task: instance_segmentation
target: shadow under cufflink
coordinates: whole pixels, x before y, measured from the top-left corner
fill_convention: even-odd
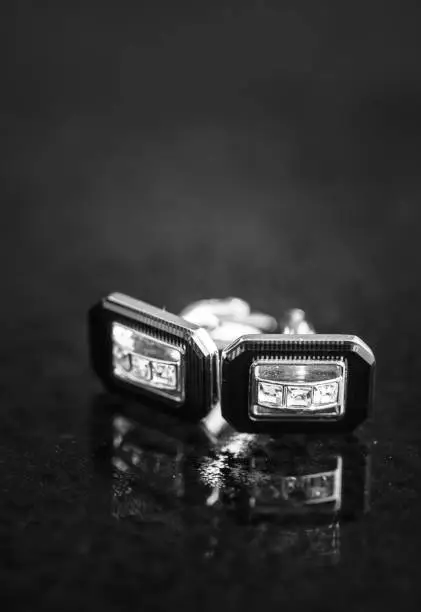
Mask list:
[[[186,491],[185,476],[185,459],[192,454],[197,456],[207,452],[212,443],[204,429],[192,423],[183,423],[176,416],[157,411],[153,403],[123,400],[120,396],[105,393],[96,396],[92,401],[90,419],[90,437],[96,472],[104,477],[111,490],[111,514],[118,518],[129,517],[150,523],[164,522],[170,517],[172,521],[181,522],[185,499],[200,498],[198,504],[202,505],[203,490],[198,493],[198,489],[204,489],[196,478],[196,488],[192,482]]]
[[[124,398],[117,394],[104,392],[96,395],[92,398],[89,422],[91,445],[94,456],[100,461],[108,461],[116,446],[115,439],[116,422],[127,422],[127,431],[136,432],[142,446],[152,451],[159,448],[168,453],[174,452],[180,445],[198,448],[205,448],[213,443],[211,434],[199,424],[188,422],[184,422],[175,415],[157,410],[154,402],[131,400]]]

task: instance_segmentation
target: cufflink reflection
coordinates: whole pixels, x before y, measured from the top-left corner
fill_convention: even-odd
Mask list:
[[[110,459],[112,471],[112,489],[111,514],[117,518],[134,517],[140,520],[157,523],[161,522],[180,523],[179,512],[184,493],[183,463],[184,459],[183,445],[169,440],[165,437],[158,439],[146,428],[139,427],[133,422],[121,415],[115,415],[112,421],[112,451]]]
[[[343,439],[288,436],[275,440],[265,435],[231,433],[221,443],[212,444],[206,441],[200,428],[192,429],[187,435],[185,428],[174,431],[163,422],[158,428],[153,422],[153,414],[137,419],[115,409],[108,417],[107,433],[103,430],[101,436],[108,435],[107,452],[103,458],[108,464],[111,488],[111,514],[118,519],[130,518],[140,522],[170,526],[181,529],[194,525],[209,542],[202,554],[208,558],[226,554],[227,542],[238,547],[239,540],[232,540],[231,531],[242,526],[235,537],[248,538],[251,548],[270,554],[290,553],[320,558],[336,564],[340,557],[341,527],[345,521],[355,520],[368,510],[370,457],[367,447],[354,437]]]
[[[264,436],[234,433],[224,443],[217,454],[202,461],[200,468],[200,477],[213,489],[206,502],[210,506],[221,506],[240,523],[254,526],[260,544],[279,552],[288,550],[321,557],[335,564],[340,558],[341,528],[345,521],[356,520],[369,510],[370,458],[369,449],[357,439],[352,437],[345,439],[285,436],[280,440],[274,440]]]
[[[92,404],[91,415],[91,442],[97,474],[103,475],[110,490],[111,515],[120,519],[130,517],[141,522],[154,523],[181,524],[181,507],[185,492],[183,468],[185,459],[185,449],[192,430],[186,425],[182,426],[178,419],[156,412],[153,405],[123,402],[118,397],[107,394],[96,396]]]
[[[217,500],[235,509],[239,518],[249,520],[273,516],[295,520],[308,517],[313,519],[338,516],[353,518],[368,510],[369,487],[369,449],[353,436],[347,439],[286,436],[276,441],[266,436],[234,433],[226,440],[215,456],[204,459],[201,468],[201,478],[213,484],[213,493],[207,503],[212,504]]]

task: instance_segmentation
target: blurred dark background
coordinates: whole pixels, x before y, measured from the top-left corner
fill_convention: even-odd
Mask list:
[[[22,0],[1,4],[3,36],[1,114],[3,140],[1,249],[3,265],[4,316],[9,325],[32,330],[31,346],[37,344],[36,367],[40,362],[46,335],[76,357],[80,368],[87,363],[84,331],[86,307],[102,295],[117,289],[178,313],[192,299],[237,295],[276,315],[292,305],[304,308],[318,329],[330,332],[356,332],[375,345],[387,341],[392,331],[418,328],[418,254],[421,140],[421,46],[418,3],[221,1],[211,2],[31,2]],[[33,351],[25,344],[26,359],[31,360]]]
[[[176,312],[194,299],[237,295],[250,301],[252,306],[279,316],[288,307],[302,307],[319,331],[358,333],[375,349],[378,359],[376,439],[380,440],[381,469],[374,476],[374,486],[386,506],[378,530],[390,533],[402,508],[402,487],[407,487],[406,532],[389,541],[388,559],[410,543],[420,505],[416,484],[419,474],[419,318],[421,295],[419,286],[421,121],[421,50],[419,2],[250,0],[201,2],[19,1],[1,3],[0,16],[2,35],[0,115],[2,137],[0,250],[2,266],[1,433],[3,490],[10,496],[4,522],[7,534],[34,515],[48,516],[51,502],[40,494],[39,481],[59,441],[78,458],[66,469],[89,488],[84,431],[90,395],[98,387],[89,370],[85,336],[85,310],[102,295],[118,290]],[[33,561],[39,558],[38,539],[30,547],[24,538],[11,548]],[[409,584],[403,556],[392,571]],[[385,489],[399,480],[399,494],[385,503]],[[405,464],[390,461],[397,453]],[[22,572],[12,579],[25,582]]]
[[[1,110],[4,153],[2,199],[15,224],[12,232],[4,222],[2,246],[14,262],[15,274],[6,275],[18,285],[19,298],[52,301],[77,294],[83,307],[93,297],[117,288],[176,310],[193,297],[239,294],[276,310],[291,302],[308,308],[322,324],[336,330],[340,319],[351,309],[348,327],[357,324],[358,310],[377,319],[379,312],[369,313],[373,293],[387,290],[389,299],[415,286],[414,255],[417,251],[421,80],[419,22],[416,2],[237,2],[22,2],[4,3],[2,25],[6,31],[7,53],[3,55]]]

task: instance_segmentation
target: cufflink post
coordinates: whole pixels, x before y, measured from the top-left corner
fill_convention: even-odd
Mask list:
[[[255,334],[281,333],[286,334],[314,334],[314,327],[306,320],[305,311],[296,308],[288,310],[279,322],[272,316],[264,313],[252,311],[250,305],[240,298],[230,297],[225,299],[206,299],[195,302],[186,307],[179,315],[190,322],[205,328],[216,344],[220,352],[235,340],[244,335]],[[203,429],[214,443],[227,430],[228,424],[222,415],[220,402],[212,408],[212,409],[201,421]]]

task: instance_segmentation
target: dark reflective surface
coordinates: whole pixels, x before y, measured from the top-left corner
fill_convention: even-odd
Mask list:
[[[368,448],[356,438],[295,436],[288,435],[275,439],[265,435],[243,434],[227,429],[216,443],[206,438],[200,426],[171,432],[171,419],[161,415],[159,425],[153,423],[151,408],[144,404],[129,405],[109,396],[99,396],[93,403],[94,420],[93,435],[97,472],[105,474],[110,491],[110,514],[117,519],[123,519],[150,526],[162,524],[182,531],[184,544],[191,547],[194,553],[206,558],[222,556],[229,565],[226,571],[234,571],[245,546],[250,547],[248,554],[255,556],[254,572],[278,555],[293,554],[319,562],[339,563],[341,559],[341,526],[346,522],[360,519],[369,509],[370,457]],[[196,542],[196,533],[201,533],[201,545]],[[109,440],[106,446],[100,445],[104,437]],[[237,533],[233,541],[228,534]],[[246,572],[242,578],[247,582]]]

